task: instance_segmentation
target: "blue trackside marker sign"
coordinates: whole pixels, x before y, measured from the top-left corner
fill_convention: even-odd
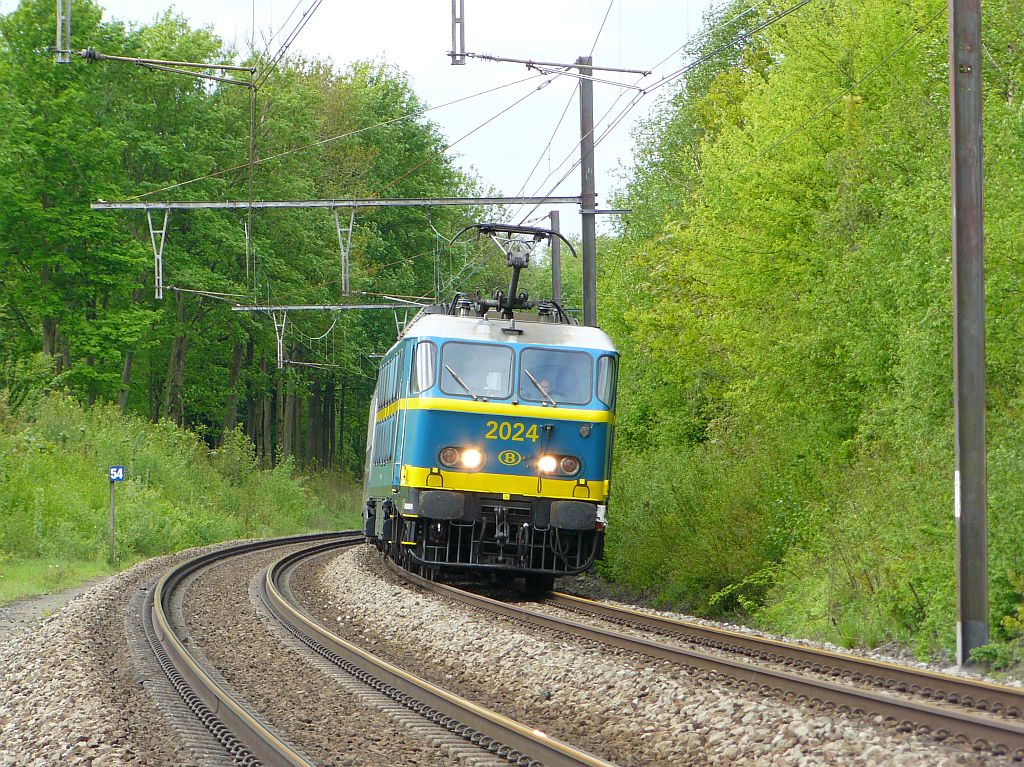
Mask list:
[[[109,480],[112,482],[124,481],[125,477],[125,471],[123,466],[111,466],[109,469]]]

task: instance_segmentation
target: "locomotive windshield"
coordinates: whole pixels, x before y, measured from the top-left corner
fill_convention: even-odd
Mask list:
[[[522,352],[520,362],[519,392],[521,400],[562,404],[584,405],[590,402],[592,395],[593,363],[591,356],[583,352],[530,347]]]
[[[468,396],[474,399],[487,398],[503,399],[511,396],[511,384],[513,360],[513,352],[511,348],[499,345],[462,342],[446,342],[442,348],[440,387],[445,394],[457,396]]]

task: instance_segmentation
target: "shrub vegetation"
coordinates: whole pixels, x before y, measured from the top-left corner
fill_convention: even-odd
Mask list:
[[[863,646],[899,641],[925,657],[947,657],[955,645],[949,107],[945,13],[930,0],[811,3],[690,72],[638,133],[637,163],[617,206],[634,209],[618,236],[604,243],[600,282],[602,322],[623,350],[614,501],[606,572],[671,604],[754,621],[765,628]],[[1018,244],[1023,225],[1024,60],[1019,56],[1024,20],[1013,1],[984,3],[986,229],[990,565],[993,645],[986,656],[1007,666],[1020,656],[1024,522],[1024,419],[1022,266]],[[737,0],[718,9],[692,54],[712,51],[774,13],[760,4]]]
[[[113,405],[86,407],[65,394],[36,398],[25,415],[17,417],[6,409],[0,417],[0,568],[7,581],[40,580],[36,588],[54,588],[74,579],[75,574],[92,575],[106,558],[109,503],[108,466],[125,465],[127,479],[116,487],[116,558],[121,563],[229,539],[283,535],[319,529],[342,529],[358,526],[359,513],[350,490],[340,478],[321,478],[309,483],[285,460],[270,470],[259,468],[251,441],[237,428],[220,448],[211,451],[197,435],[166,421],[154,424],[134,416],[122,416]],[[8,585],[10,597],[25,590]]]

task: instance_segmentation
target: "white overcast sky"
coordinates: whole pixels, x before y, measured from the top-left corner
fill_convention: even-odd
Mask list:
[[[383,58],[406,71],[418,96],[431,107],[528,76],[524,65],[471,60],[464,66],[451,66],[446,53],[451,47],[451,0],[325,0],[291,47],[292,52],[333,61],[339,68],[356,59]],[[450,140],[458,139],[530,92],[534,95],[463,140],[452,150],[461,166],[472,170],[488,185],[505,195],[546,193],[567,168],[554,172],[566,157],[578,157],[579,107],[574,97],[550,147],[545,149],[578,81],[563,76],[536,92],[536,86],[550,78],[538,78],[459,105],[437,110],[429,114]],[[590,54],[610,0],[465,0],[466,51],[533,60],[572,63],[577,56]],[[650,81],[683,65],[681,54],[670,55],[701,30],[702,17],[714,0],[614,0],[594,52],[594,64],[639,69],[655,68]],[[314,0],[177,0],[172,7],[194,26],[211,26],[222,39],[244,51],[252,38],[254,19],[257,41],[279,32],[292,9],[299,9],[284,29],[289,29]],[[656,101],[655,94],[644,98],[596,150],[598,205],[608,207],[610,191],[621,183],[622,168],[630,166],[633,144],[631,129]],[[108,17],[139,23],[148,22],[172,4],[154,0],[99,0]],[[598,135],[632,97],[633,91],[595,83],[595,111]],[[578,195],[580,182],[577,168],[554,193],[562,195]],[[577,208],[563,207],[563,230],[579,232]],[[0,13],[16,8],[16,0],[0,0]],[[635,75],[597,75],[634,82]],[[605,121],[600,120],[621,94],[621,99]],[[528,184],[527,178],[539,157],[540,163]]]

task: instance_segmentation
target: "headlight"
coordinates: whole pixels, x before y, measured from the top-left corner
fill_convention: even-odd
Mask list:
[[[538,471],[543,474],[550,474],[564,476],[572,476],[580,472],[581,464],[579,458],[573,456],[561,455],[542,455],[537,462]]]
[[[471,469],[476,469],[482,464],[483,458],[482,452],[474,448],[470,448],[463,451],[461,455],[461,463],[464,468]]]
[[[442,465],[448,468],[458,468],[470,470],[475,470],[482,466],[484,459],[482,451],[476,448],[458,448],[453,446],[449,446],[442,449],[439,454],[439,459]]]

